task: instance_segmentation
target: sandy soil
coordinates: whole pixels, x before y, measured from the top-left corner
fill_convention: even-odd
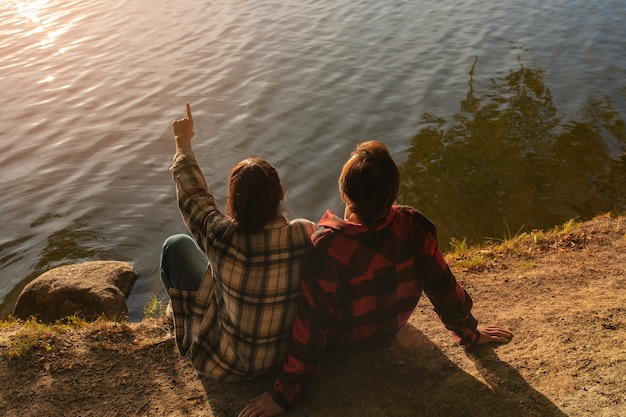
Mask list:
[[[507,325],[516,335],[508,345],[481,347],[469,350],[456,346],[436,318],[427,299],[423,299],[408,324],[389,347],[350,355],[329,356],[311,389],[312,399],[286,415],[301,416],[576,416],[613,417],[626,415],[626,218],[606,215],[565,230],[529,234],[504,245],[485,247],[449,261],[457,276],[475,300],[474,313],[481,322]],[[241,384],[222,384],[201,379],[183,358],[178,357],[173,338],[164,320],[152,319],[137,323],[98,323],[72,330],[60,330],[39,334],[32,348],[17,359],[8,355],[19,340],[25,340],[26,326],[7,325],[0,329],[0,415],[9,417],[42,416],[235,416],[249,398],[271,388],[272,377]]]

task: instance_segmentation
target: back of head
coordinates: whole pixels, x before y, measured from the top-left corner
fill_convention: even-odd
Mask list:
[[[277,216],[281,200],[283,199],[283,191],[278,174],[274,166],[260,158],[247,158],[237,164],[231,171],[229,186],[228,211],[229,215],[233,217],[242,232],[250,234],[261,232],[266,224]]]
[[[399,187],[399,170],[384,144],[377,141],[369,141],[358,144],[343,168],[339,180],[339,188],[342,199],[346,202],[348,209],[356,214],[362,223],[373,223],[383,218],[397,198]]]

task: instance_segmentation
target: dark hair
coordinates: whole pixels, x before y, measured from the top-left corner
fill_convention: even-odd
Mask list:
[[[229,193],[227,209],[228,213],[235,221],[244,233],[254,234],[262,231],[265,225],[277,216],[280,203],[284,195],[278,174],[274,166],[260,158],[247,158],[238,163],[231,171],[229,185]]]
[[[369,141],[358,144],[343,168],[338,182],[341,196],[348,206],[348,209],[356,214],[362,223],[373,223],[383,218],[397,198],[399,188],[400,176],[398,168],[384,144],[377,141]]]

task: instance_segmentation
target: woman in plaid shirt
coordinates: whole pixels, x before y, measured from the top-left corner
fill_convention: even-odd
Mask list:
[[[283,366],[283,373],[275,382],[275,391],[252,399],[242,411],[240,417],[268,417],[280,414],[306,398],[306,386],[319,371],[321,358],[327,348],[335,346],[361,348],[387,342],[396,335],[412,314],[422,293],[427,295],[444,325],[459,344],[469,346],[494,342],[503,344],[511,339],[513,333],[499,326],[480,327],[471,313],[472,301],[469,295],[458,283],[446,263],[437,243],[435,225],[412,207],[393,205],[399,191],[399,171],[384,144],[370,140],[358,145],[344,166],[339,181],[339,191],[346,206],[343,219],[328,210],[319,222],[320,229],[311,237],[314,249],[306,255],[302,265],[303,303],[298,311],[291,339],[289,355]]]
[[[172,123],[176,149],[171,170],[175,181],[179,208],[183,219],[193,239],[187,235],[175,235],[164,242],[161,259],[161,278],[171,300],[176,340],[180,353],[190,359],[194,367],[203,374],[217,379],[233,381],[254,378],[271,370],[283,361],[298,304],[301,298],[300,265],[302,257],[311,246],[310,235],[316,230],[314,222],[303,219],[289,221],[280,214],[280,202],[283,198],[283,190],[275,167],[260,158],[247,158],[233,168],[230,178],[227,215],[220,212],[192,151],[191,140],[194,135],[193,120],[189,103],[187,103],[187,116]]]

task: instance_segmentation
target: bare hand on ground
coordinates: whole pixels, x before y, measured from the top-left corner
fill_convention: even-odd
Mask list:
[[[272,400],[272,396],[268,391],[260,396],[250,399],[247,406],[239,413],[238,417],[272,417],[283,413],[286,411]]]
[[[513,333],[507,329],[503,327],[495,325],[487,325],[485,326],[479,326],[480,337],[476,345],[482,345],[490,343],[508,343],[511,339],[513,337]]]

